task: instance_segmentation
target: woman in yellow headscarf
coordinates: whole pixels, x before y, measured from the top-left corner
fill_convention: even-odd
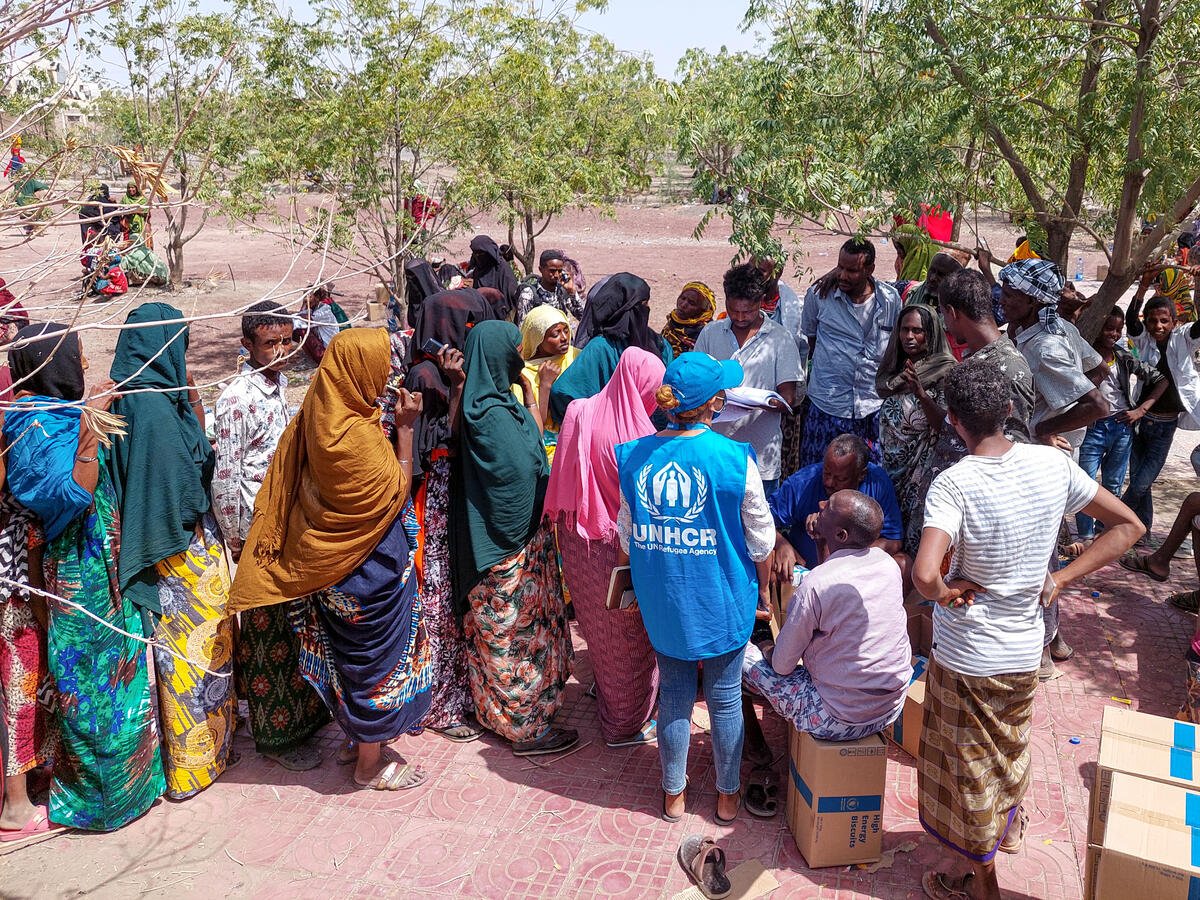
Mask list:
[[[674,309],[670,312],[666,326],[662,329],[662,335],[670,344],[675,356],[694,350],[696,340],[705,325],[712,321],[716,309],[714,293],[704,282],[693,281],[684,285],[681,290]]]
[[[364,788],[393,791],[416,787],[428,777],[417,765],[382,760],[381,745],[419,725],[429,708],[433,668],[412,569],[417,527],[410,496],[413,423],[421,409],[421,398],[401,389],[396,407],[394,447],[384,436],[377,399],[384,393],[390,370],[390,341],[384,329],[353,329],[333,337],[300,410],[285,430],[255,503],[254,516],[228,605],[231,612],[298,600],[292,615],[300,640],[300,669],[357,747],[354,781]]]
[[[532,309],[521,322],[521,354],[525,362],[523,373],[533,390],[544,423],[543,440],[548,460],[552,464],[558,436],[559,423],[553,420],[549,407],[550,390],[555,380],[573,363],[579,352],[573,345],[570,324],[565,314],[556,307],[545,304]],[[523,390],[518,385],[517,392],[523,399]]]

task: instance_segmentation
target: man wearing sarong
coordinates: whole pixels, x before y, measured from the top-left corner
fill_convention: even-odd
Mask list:
[[[1020,806],[1030,780],[1029,733],[1045,628],[1043,609],[1069,584],[1117,559],[1145,531],[1135,514],[1054,447],[1012,443],[1002,430],[1012,408],[1005,375],[994,362],[968,359],[945,377],[949,422],[968,447],[967,457],[935,477],[928,494],[922,538],[914,568],[914,583],[923,596],[935,602],[933,652],[928,668],[928,685],[918,769],[919,818],[924,828],[971,864],[965,873],[926,872],[922,887],[934,900],[1001,898],[994,863],[996,851],[1019,853],[1028,819]],[[1086,551],[1060,571],[1048,572],[1062,516],[1082,511],[1103,521],[1106,530]],[[942,575],[942,563],[950,547],[955,548],[947,575]]]

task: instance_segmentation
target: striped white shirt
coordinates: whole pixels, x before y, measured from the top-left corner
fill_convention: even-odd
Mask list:
[[[1099,485],[1058,449],[1042,445],[1016,444],[1003,457],[968,456],[933,479],[926,501],[924,528],[937,528],[950,536],[954,551],[949,577],[963,577],[985,588],[971,607],[934,607],[934,654],[940,664],[964,675],[983,676],[1033,671],[1039,667],[1044,638],[1043,612],[1039,600],[1063,516],[1074,514],[1091,502]]]

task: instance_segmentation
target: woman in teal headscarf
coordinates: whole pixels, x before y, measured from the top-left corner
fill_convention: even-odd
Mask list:
[[[532,410],[518,402],[511,387],[522,378],[521,333],[511,322],[487,321],[476,324],[467,337],[464,362],[466,377],[461,400],[459,474],[461,490],[451,490],[456,505],[455,594],[463,600],[469,686],[479,722],[513,744],[514,754],[527,755],[556,752],[576,744],[579,735],[572,729],[552,727],[552,721],[561,704],[572,661],[572,647],[566,619],[553,532],[543,518],[543,501],[549,473],[539,424]],[[536,401],[527,385],[524,393],[536,410]]]
[[[127,437],[113,442],[112,467],[122,529],[117,575],[122,592],[154,620],[155,657],[168,796],[182,800],[208,786],[236,759],[232,745],[236,716],[236,699],[231,685],[233,626],[226,613],[230,575],[221,538],[210,508],[209,491],[215,455],[203,431],[203,411],[187,370],[188,328],[179,310],[165,303],[145,303],[131,312],[117,342],[110,374],[121,393],[112,410],[126,418]]]

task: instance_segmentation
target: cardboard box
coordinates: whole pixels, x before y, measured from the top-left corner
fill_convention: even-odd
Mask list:
[[[923,724],[923,707],[926,695],[926,669],[928,662],[926,656],[913,656],[913,671],[903,711],[899,719],[883,732],[885,737],[901,747],[914,759],[918,758]]]
[[[1128,900],[1132,897],[1159,900],[1191,900],[1200,895],[1200,793],[1118,772],[1112,774],[1106,832],[1102,841],[1088,847],[1085,874],[1085,897],[1097,900]]]
[[[791,730],[787,811],[789,825],[798,848],[811,868],[872,862],[881,857],[883,803],[887,766],[886,744],[880,735],[849,742],[820,741],[803,732]]]
[[[1101,844],[1104,838],[1111,785],[1115,773],[1126,773],[1153,781],[1171,784],[1183,788],[1200,788],[1200,757],[1197,753],[1197,726],[1162,717],[1152,716],[1125,709],[1105,708],[1096,775],[1092,789],[1088,830],[1089,843]]]

